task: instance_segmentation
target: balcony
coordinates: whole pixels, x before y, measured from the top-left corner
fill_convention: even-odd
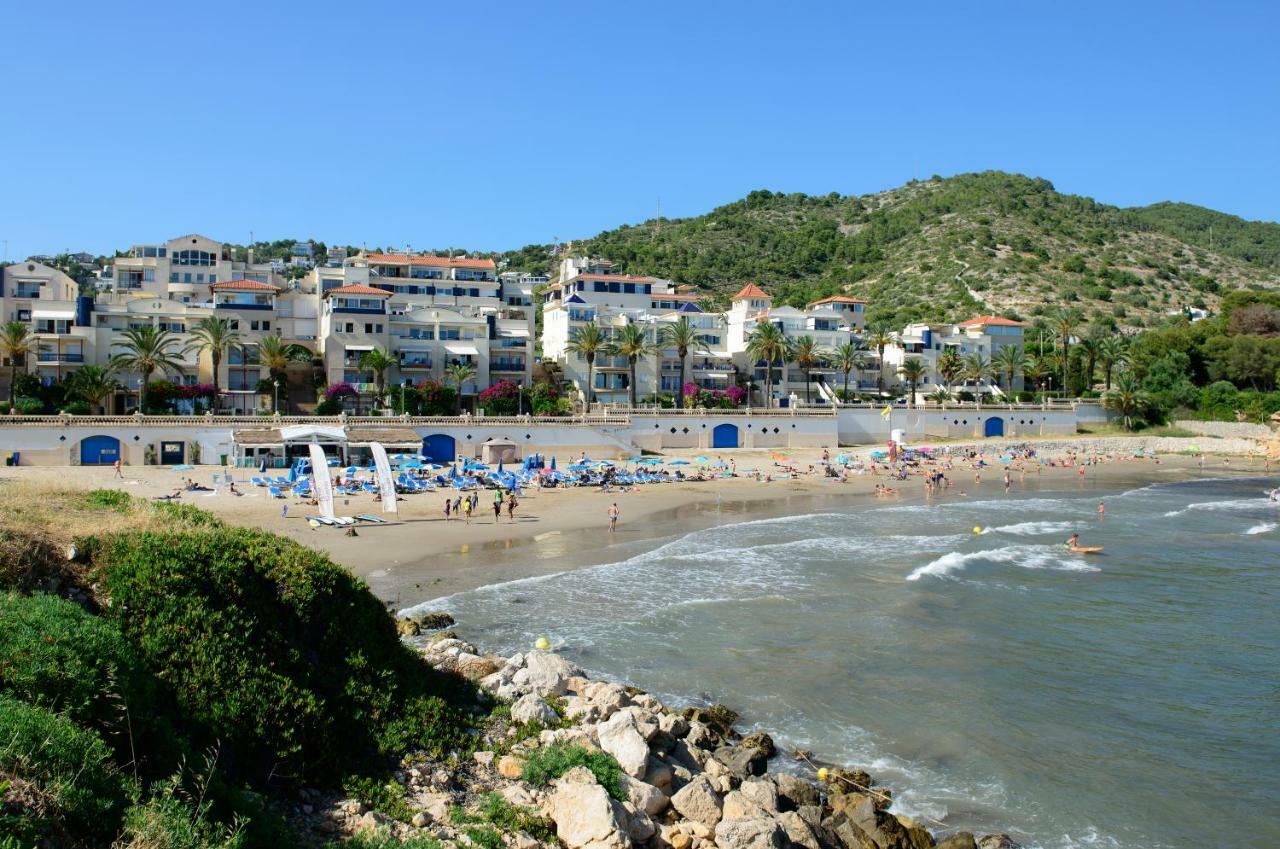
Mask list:
[[[402,370],[430,370],[434,367],[431,359],[417,358],[407,358],[399,362],[399,368]]]
[[[526,369],[526,363],[522,360],[506,360],[499,359],[490,362],[490,372],[516,372],[523,373]]]
[[[40,287],[29,287],[19,286],[15,288],[13,296],[18,299],[39,299],[40,295]]]
[[[42,351],[37,354],[37,361],[40,363],[84,363],[84,353],[76,352],[48,352]]]

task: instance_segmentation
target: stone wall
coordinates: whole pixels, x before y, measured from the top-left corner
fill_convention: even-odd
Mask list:
[[[1275,431],[1263,424],[1211,421],[1179,420],[1174,423],[1175,427],[1211,437],[1226,438],[1271,439],[1277,436]]]

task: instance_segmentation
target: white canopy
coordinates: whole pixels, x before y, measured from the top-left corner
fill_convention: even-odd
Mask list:
[[[479,352],[477,348],[474,344],[462,343],[446,342],[443,347],[450,353],[460,355],[478,356]]]
[[[344,429],[339,426],[305,425],[289,425],[280,428],[281,438],[287,442],[308,442],[313,440],[323,442],[345,442],[347,438]]]
[[[32,311],[32,318],[37,319],[72,320],[76,317],[74,310],[36,309]]]

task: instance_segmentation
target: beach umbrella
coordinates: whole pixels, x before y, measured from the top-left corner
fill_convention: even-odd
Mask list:
[[[172,470],[176,471],[180,471],[193,470],[194,466],[187,464],[179,464],[172,467]]]
[[[669,465],[676,466],[680,466],[689,465],[689,462],[684,460],[676,460],[669,463]]]
[[[502,459],[500,458],[497,469],[497,474],[503,474],[504,470],[503,463]]]
[[[567,466],[568,470],[573,471],[580,471],[589,470],[590,466],[584,464],[578,463],[580,464],[574,464],[568,467]]]
[[[713,467],[722,468],[727,468],[729,464],[721,460],[712,463]]]
[[[551,472],[556,470],[556,459],[554,454],[551,459],[550,468]]]
[[[695,462],[704,463],[709,462],[708,458],[704,456],[699,456],[695,458]]]
[[[641,463],[645,462],[644,457],[632,457],[627,460],[627,462],[634,463]]]
[[[643,460],[643,464],[652,466],[657,465],[661,465],[664,461],[659,458],[652,458],[644,461]]]

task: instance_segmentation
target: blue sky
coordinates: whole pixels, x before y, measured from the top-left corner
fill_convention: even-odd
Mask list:
[[[1280,220],[1280,3],[1090,2],[854,3],[685,2],[665,3],[217,3],[190,17],[175,3],[11,3],[3,16],[7,47],[0,53],[0,93],[9,119],[0,135],[0,233],[11,259],[67,249],[100,252],[196,231],[218,239],[306,237],[355,244],[498,249],[578,237],[651,217],[699,214],[759,187],[783,191],[862,193],[893,187],[913,178],[993,168],[1044,176],[1061,189],[1125,206],[1180,199],[1255,219]]]

